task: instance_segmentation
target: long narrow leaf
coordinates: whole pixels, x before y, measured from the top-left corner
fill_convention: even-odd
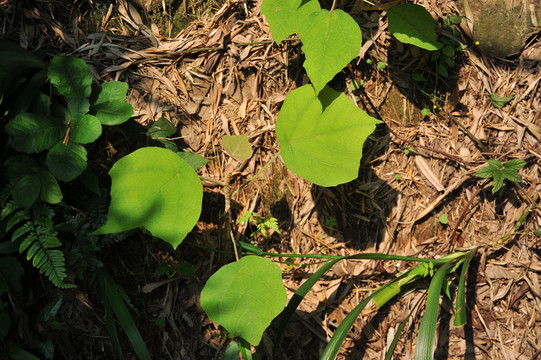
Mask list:
[[[111,307],[109,301],[102,290],[102,301],[104,304],[105,309],[105,313],[104,320],[106,327],[113,349],[113,350],[119,359],[123,360],[125,359],[121,348],[116,328],[116,326]]]
[[[401,324],[397,330],[397,331],[389,347],[388,347],[386,355],[385,360],[391,360],[392,356],[397,344],[400,337],[404,329],[407,324],[409,319],[413,313],[421,303],[421,300],[425,297],[423,296],[419,298],[419,299],[411,310],[406,318]]]
[[[116,283],[113,280],[106,272],[102,271],[100,273],[100,281],[103,287],[102,292],[103,290],[113,311],[127,335],[137,355],[140,360],[151,360],[150,355],[146,346],[124,301]]]
[[[421,264],[411,269],[410,269],[402,274],[402,278],[389,284],[389,286],[382,290],[374,297],[374,301],[379,309],[395,296],[401,292],[403,286],[407,285],[413,282],[419,278],[424,277],[424,273],[426,268],[423,264]]]
[[[276,359],[279,346],[286,327],[295,311],[308,292],[325,273],[341,259],[339,258],[333,260],[322,266],[306,281],[299,287],[282,313],[280,322],[275,339],[273,347],[273,359]]]
[[[471,260],[475,254],[478,248],[474,248],[476,249],[471,250],[465,258],[464,262],[463,262],[457,290],[457,294],[455,306],[456,312],[454,323],[455,326],[462,326],[467,323],[466,303],[465,290],[465,286],[469,265]]]
[[[366,306],[378,293],[386,288],[403,277],[400,277],[379,288],[360,303],[344,318],[342,322],[337,329],[329,342],[325,348],[320,360],[334,360],[337,355],[339,350],[355,321],[362,311]]]
[[[448,268],[454,263],[448,262],[440,267],[435,274],[429,287],[427,298],[426,311],[421,321],[417,341],[415,359],[418,360],[432,360],[434,357],[434,346],[435,340],[439,306],[439,302],[443,281],[447,273]]]

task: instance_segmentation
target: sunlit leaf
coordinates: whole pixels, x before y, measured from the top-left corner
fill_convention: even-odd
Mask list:
[[[333,186],[353,180],[357,177],[364,141],[374,131],[376,124],[380,122],[373,118],[357,107],[343,93],[339,93],[327,87],[318,97],[311,85],[306,85],[291,92],[284,102],[276,124],[276,134],[281,146],[281,155],[288,168],[298,175],[320,186]],[[325,109],[323,104],[330,104]]]
[[[252,149],[249,143],[248,138],[246,134],[240,135],[234,135],[232,136],[224,135],[222,139],[222,145],[224,149],[230,156],[239,161],[245,160],[249,159],[252,155]]]
[[[144,227],[155,236],[169,243],[175,248],[179,245],[198,220],[201,210],[203,188],[200,181],[194,170],[176,154],[166,149],[153,147],[139,149],[116,162],[109,173],[112,179],[111,200],[106,224],[92,234],[103,234],[120,232],[140,227]]]
[[[256,256],[246,256],[236,262],[223,266],[208,280],[201,294],[201,305],[211,320],[215,321],[226,328],[231,335],[240,336],[256,347],[260,342],[264,331],[269,325],[271,321],[283,310],[287,298],[285,289],[282,282],[282,273],[280,268],[268,259]]]
[[[118,125],[128,120],[134,114],[132,104],[125,102],[128,86],[125,82],[111,81],[103,84],[98,90],[99,92],[96,101],[92,104],[90,109],[91,113],[95,115],[102,124],[107,125]]]
[[[273,38],[278,45],[282,40],[288,36],[299,32],[299,28],[303,25],[310,14],[321,9],[318,0],[264,0],[261,6],[261,13],[265,15],[266,19],[269,24]]]
[[[321,91],[330,80],[352,60],[359,55],[362,42],[362,37],[359,25],[346,13],[340,10],[335,10],[331,12],[324,10],[320,10],[311,14],[306,20],[306,24],[303,24],[299,34],[303,43],[302,49],[306,56],[304,66],[309,77],[317,93]]]

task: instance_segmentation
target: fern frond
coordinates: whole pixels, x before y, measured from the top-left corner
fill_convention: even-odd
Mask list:
[[[20,207],[13,202],[15,201],[10,201],[6,203],[4,201],[2,204],[2,210],[0,214],[0,220],[3,220],[17,210],[21,209],[21,207]]]
[[[65,261],[63,252],[57,248],[61,246],[61,242],[58,238],[58,233],[53,227],[53,223],[54,211],[49,207],[43,204],[39,204],[29,209],[19,209],[11,213],[6,225],[6,230],[9,231],[14,228],[11,238],[13,242],[22,240],[19,246],[19,251],[22,255],[26,250],[26,257],[28,261],[32,261],[33,266],[46,276],[56,286],[62,288],[71,288],[76,286],[70,284],[65,284],[64,281],[67,276],[65,268]]]
[[[6,224],[6,231],[10,231],[13,227],[23,221],[27,221],[30,220],[30,215],[28,211],[26,210],[19,210],[12,214],[12,215],[8,220]]]
[[[33,224],[30,222],[26,222],[20,227],[14,230],[12,234],[11,241],[14,242],[18,241],[19,239],[33,230]]]

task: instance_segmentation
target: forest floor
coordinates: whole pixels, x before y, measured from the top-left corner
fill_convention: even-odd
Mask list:
[[[211,13],[201,9],[202,3],[184,2],[187,27],[176,34],[172,33],[174,13],[160,1],[115,2],[110,16],[105,15],[99,23],[90,24],[89,14],[98,12],[87,3],[55,1],[16,2],[2,1],[5,37],[28,49],[45,51],[50,56],[66,54],[82,58],[89,64],[96,81],[121,80],[129,84],[128,100],[135,109],[134,119],[145,128],[164,116],[178,128],[177,141],[182,150],[197,153],[210,160],[198,173],[205,178],[222,182],[229,177],[232,197],[233,231],[243,239],[269,252],[349,255],[366,252],[437,258],[460,248],[482,245],[472,264],[467,288],[469,323],[460,329],[452,325],[452,303],[443,297],[437,339],[437,359],[535,359],[541,355],[541,237],[533,232],[541,227],[541,211],[537,203],[541,189],[541,61],[524,54],[540,42],[541,34],[531,36],[521,53],[504,59],[488,56],[469,34],[467,21],[455,26],[460,42],[469,46],[455,57],[447,78],[438,75],[430,53],[397,42],[388,31],[385,11],[361,2],[338,1],[338,5],[359,18],[364,40],[361,56],[333,80],[332,86],[343,91],[369,114],[384,121],[365,143],[359,177],[350,183],[330,188],[318,187],[290,172],[280,159],[270,162],[279,149],[273,127],[286,94],[306,81],[300,42],[294,39],[275,44],[260,9],[260,1],[231,1],[213,4]],[[221,359],[225,348],[223,330],[206,316],[199,303],[199,295],[207,277],[234,258],[211,250],[231,250],[225,232],[224,187],[205,179],[203,213],[196,227],[175,252],[143,233],[102,250],[104,264],[132,301],[138,327],[154,359]],[[333,268],[304,299],[285,334],[278,359],[317,359],[341,320],[372,291],[412,264],[408,263],[364,260],[346,261]],[[106,359],[113,358],[94,281],[87,277],[75,290],[66,291],[58,319],[69,329],[48,334],[54,342],[58,359]],[[423,283],[381,309],[369,308],[357,319],[340,353],[340,359],[383,359],[395,332],[422,294]],[[495,195],[489,182],[474,175],[490,159],[523,159],[527,164],[520,172],[521,184],[506,183]],[[255,154],[231,172],[237,163],[221,149],[222,136],[246,134]],[[300,260],[281,264],[289,297],[318,266]],[[245,210],[277,218],[281,233],[251,235],[256,228],[235,223],[238,217]],[[395,359],[413,359],[416,335],[422,310],[415,310],[396,348]],[[116,133],[97,161],[105,168],[133,150],[126,134]],[[161,262],[168,261],[190,263],[199,279],[184,275],[161,283],[166,277],[152,277]],[[419,0],[441,24],[452,15],[462,15],[454,0]],[[271,325],[256,352],[269,359],[275,326]],[[501,109],[492,105],[491,94],[514,97]],[[158,11],[169,14],[171,22],[153,20]],[[122,345],[128,359],[135,358],[126,339]],[[45,285],[43,296],[52,296],[59,292]],[[158,316],[167,319],[164,328],[154,324]],[[363,85],[352,92],[351,82]],[[422,75],[425,81],[414,81],[415,74]]]

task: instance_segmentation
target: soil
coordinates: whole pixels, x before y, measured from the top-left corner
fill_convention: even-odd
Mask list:
[[[358,179],[333,188],[317,187],[289,171],[279,159],[267,165],[279,148],[273,128],[285,95],[305,81],[300,41],[292,40],[275,45],[263,16],[259,13],[260,1],[228,0],[205,9],[204,2],[183,2],[185,11],[174,1],[148,1],[127,2],[118,0],[109,18],[102,18],[99,28],[84,25],[93,9],[92,1],[0,2],[6,30],[1,36],[31,50],[44,50],[49,56],[68,54],[83,58],[90,66],[96,82],[120,79],[130,84],[128,99],[136,111],[131,131],[125,128],[107,133],[97,161],[102,169],[132,150],[139,140],[135,136],[163,116],[177,127],[177,146],[211,160],[200,170],[205,192],[201,219],[176,252],[141,231],[102,248],[99,259],[132,301],[132,314],[153,359],[222,359],[228,342],[226,331],[207,318],[198,301],[203,284],[219,267],[234,260],[227,238],[223,181],[229,177],[232,200],[232,228],[239,238],[269,252],[349,255],[366,252],[437,258],[461,248],[481,245],[469,272],[467,292],[468,324],[462,327],[452,326],[453,304],[442,296],[436,355],[438,359],[536,359],[541,353],[541,261],[540,244],[541,212],[537,203],[541,189],[541,94],[539,87],[541,64],[535,57],[541,35],[513,27],[501,32],[521,38],[511,50],[483,38],[483,12],[472,0],[474,31],[466,20],[446,30],[468,48],[456,56],[447,78],[438,73],[430,53],[398,43],[387,30],[385,4],[338,1],[336,7],[356,12],[364,35],[363,59],[354,61],[331,83],[354,100],[363,110],[385,121],[365,143]],[[317,359],[342,319],[368,294],[413,264],[409,262],[346,261],[332,268],[307,295],[287,329],[278,352],[278,359]],[[64,301],[57,318],[65,327],[60,330],[43,330],[32,320],[35,310],[60,293],[29,268],[28,298],[20,300],[21,319],[30,319],[6,340],[35,352],[36,339],[51,339],[58,359],[113,359],[115,354],[107,334],[95,272],[71,277],[78,288],[62,292]],[[412,312],[395,351],[396,359],[412,359],[422,310],[414,306],[427,286],[421,282],[380,310],[370,306],[357,320],[340,351],[339,359],[381,359],[406,315]],[[493,157],[503,162],[517,158],[526,160],[518,186],[508,182],[494,195],[490,183],[473,175]],[[237,163],[221,150],[222,136],[247,133],[255,154],[231,174]],[[250,236],[255,230],[234,223],[244,209],[277,218],[281,234]],[[288,298],[321,265],[300,260],[281,265]],[[453,0],[417,0],[438,20],[439,32],[445,27],[444,20],[455,14],[464,15]],[[163,262],[191,265],[195,274],[152,275]],[[277,324],[272,323],[254,353],[269,360]],[[182,15],[188,26],[177,33],[152,18],[161,11],[171,19]],[[502,110],[491,105],[491,93],[515,97]],[[122,349],[127,359],[137,358],[127,338],[119,331]],[[350,90],[353,81],[363,84],[359,90]],[[492,25],[500,25],[500,19],[492,12]],[[439,220],[445,213],[448,223]]]

